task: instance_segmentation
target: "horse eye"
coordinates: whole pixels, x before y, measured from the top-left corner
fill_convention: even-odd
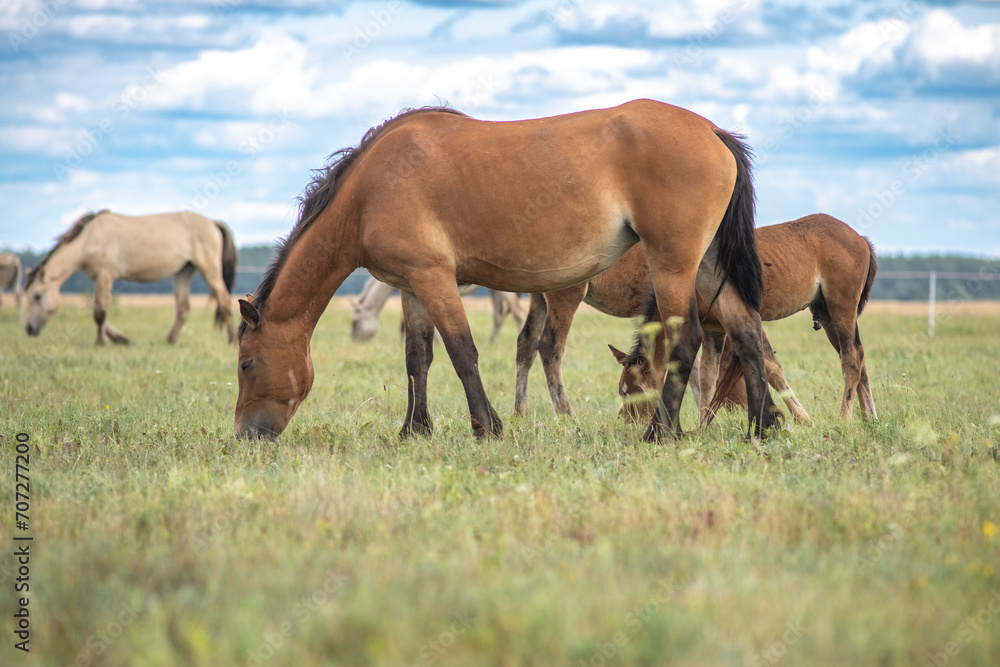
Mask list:
[[[34,299],[36,302],[40,302],[42,299],[42,294],[40,293],[34,295]]]
[[[240,366],[242,370],[246,371],[252,365],[253,361],[253,359],[248,359],[240,363]]]

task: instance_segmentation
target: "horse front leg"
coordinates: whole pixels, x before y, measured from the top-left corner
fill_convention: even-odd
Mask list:
[[[770,386],[776,390],[782,398],[795,420],[807,426],[812,426],[813,422],[795,395],[785,377],[781,366],[776,357],[765,333],[762,340],[764,351],[765,368]]]
[[[514,412],[519,415],[526,415],[529,407],[528,388],[528,382],[529,374],[538,350],[538,345],[545,323],[547,312],[547,306],[545,296],[534,292],[530,297],[528,313],[520,330],[517,341],[515,395]]]
[[[97,327],[96,345],[104,345],[107,338],[117,344],[126,344],[130,341],[114,327],[106,321],[108,309],[110,305],[112,287],[114,277],[109,271],[100,271],[95,278],[94,294],[93,317]]]
[[[702,426],[707,426],[714,417],[709,407],[711,400],[715,393],[720,367],[720,362],[726,338],[725,332],[711,331],[705,331],[701,352],[701,358],[699,372],[699,388],[700,392],[699,409],[700,419]]]
[[[453,365],[466,393],[473,431],[477,438],[502,436],[503,428],[502,421],[487,399],[478,368],[478,352],[474,343],[468,321],[455,280],[455,275],[420,267],[410,281],[416,297],[424,307],[441,336]]]
[[[413,294],[402,292],[403,323],[405,330],[405,359],[408,381],[408,402],[406,416],[398,437],[402,439],[412,435],[429,435],[433,429],[433,424],[429,415],[427,400],[427,374],[433,359],[434,327],[426,310]]]

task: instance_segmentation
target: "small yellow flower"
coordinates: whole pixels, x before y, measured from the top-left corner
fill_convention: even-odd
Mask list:
[[[983,533],[986,538],[991,540],[997,537],[998,529],[998,525],[988,519],[983,522],[982,529]]]
[[[109,405],[108,405],[105,406],[109,411],[110,407]]]
[[[994,573],[994,569],[992,565],[987,565],[983,567],[982,572],[983,576],[987,578],[991,577]]]

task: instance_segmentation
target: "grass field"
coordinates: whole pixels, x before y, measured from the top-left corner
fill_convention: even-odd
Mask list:
[[[515,332],[508,322],[498,345],[488,347],[489,313],[472,313],[484,382],[507,427],[504,439],[479,443],[471,436],[462,389],[440,344],[430,378],[434,436],[401,442],[395,437],[405,410],[405,380],[396,312],[383,315],[383,331],[367,346],[350,343],[348,313],[331,308],[313,338],[316,385],[278,444],[232,440],[236,351],[210,328],[211,310],[197,307],[175,347],[163,342],[173,316],[169,307],[116,307],[110,317],[134,344],[96,349],[88,309],[65,307],[37,340],[22,334],[9,307],[0,312],[0,430],[4,447],[1,665],[16,665],[819,665],[997,665],[1000,654],[1000,317],[939,316],[935,338],[926,338],[926,317],[873,311],[860,319],[880,420],[864,424],[837,420],[842,384],[836,355],[805,315],[767,326],[792,386],[817,424],[756,442],[743,439],[745,415],[725,415],[707,431],[655,445],[639,443],[640,429],[618,423],[617,370],[605,344],[628,345],[631,323],[581,311],[563,369],[576,417],[554,417],[539,367],[532,376],[530,417],[512,422]],[[30,534],[30,654],[15,649],[17,564],[14,537]],[[30,529],[15,529],[15,434],[30,434]],[[696,415],[687,400],[683,425],[693,429]]]

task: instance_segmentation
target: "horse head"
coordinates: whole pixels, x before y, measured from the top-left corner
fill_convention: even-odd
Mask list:
[[[239,338],[238,373],[239,390],[235,414],[235,432],[238,437],[263,437],[274,440],[283,430],[311,389],[314,378],[309,341],[310,330],[298,321],[267,321],[252,301],[252,297],[248,294],[246,299],[239,300],[242,321]]]
[[[24,328],[29,336],[37,336],[60,307],[59,283],[47,280],[44,266],[28,271],[26,278],[26,285],[24,290],[25,302],[23,317]]]
[[[609,345],[610,350],[618,363],[623,366],[618,388],[623,404],[618,414],[628,423],[646,423],[651,420],[659,398],[656,376],[647,357],[641,353],[631,355]]]

